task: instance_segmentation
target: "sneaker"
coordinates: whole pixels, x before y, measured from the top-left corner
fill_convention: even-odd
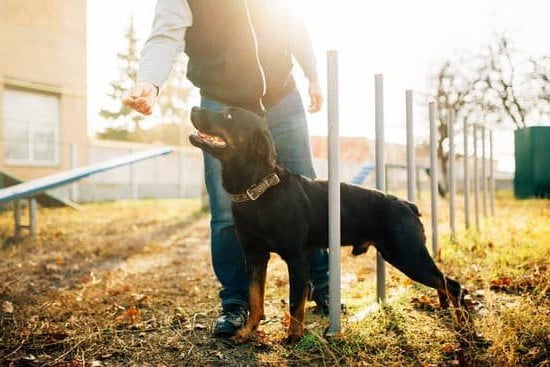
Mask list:
[[[324,315],[328,315],[329,311],[329,292],[328,285],[319,289],[313,288],[310,299],[317,303],[313,313],[318,313]]]
[[[317,314],[320,314],[326,317],[329,313],[329,290],[328,285],[318,290],[314,289],[311,295],[311,299],[317,304],[313,312]],[[340,309],[341,313],[346,314],[347,312],[346,305],[342,303]]]
[[[239,304],[229,304],[224,306],[221,313],[218,317],[214,325],[214,336],[219,337],[226,338],[234,336],[239,329],[244,326],[247,320],[247,316],[248,312],[247,307]]]

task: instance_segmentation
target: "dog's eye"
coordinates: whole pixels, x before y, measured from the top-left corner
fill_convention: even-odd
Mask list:
[[[232,116],[230,112],[228,111],[224,111],[222,115],[224,117],[222,118],[228,119],[232,119]]]

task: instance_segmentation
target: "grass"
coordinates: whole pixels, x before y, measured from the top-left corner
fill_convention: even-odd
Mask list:
[[[291,346],[284,345],[284,325],[288,322],[287,309],[288,286],[285,264],[275,255],[269,265],[266,298],[266,318],[255,341],[239,346],[211,337],[211,326],[218,312],[217,283],[210,264],[208,217],[199,210],[199,202],[191,200],[157,200],[118,202],[87,205],[79,212],[63,209],[41,209],[38,237],[11,244],[11,213],[0,214],[0,283],[0,360],[2,365],[110,366],[129,365],[169,366],[174,365],[228,366],[279,365],[302,366],[550,366],[550,277],[548,273],[550,254],[550,202],[543,200],[516,201],[508,194],[500,194],[496,206],[498,215],[482,220],[482,232],[459,231],[454,242],[446,234],[446,203],[441,201],[441,269],[468,287],[474,326],[458,330],[451,311],[439,309],[434,291],[413,283],[389,266],[388,273],[388,303],[358,321],[352,317],[374,301],[374,251],[354,259],[345,248],[342,255],[342,292],[348,311],[343,318],[343,336],[327,340],[322,335],[329,321],[309,311],[306,321],[308,332],[300,342]],[[420,201],[421,212],[428,213],[428,201]],[[429,232],[430,217],[426,214],[423,220]]]

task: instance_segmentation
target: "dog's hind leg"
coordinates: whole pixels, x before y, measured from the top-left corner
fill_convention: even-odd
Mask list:
[[[459,283],[451,278],[445,277],[437,267],[426,248],[423,233],[416,230],[403,226],[401,231],[393,231],[386,236],[387,237],[376,246],[381,253],[383,258],[413,280],[437,290],[442,307],[447,307],[449,298],[455,307],[459,307],[463,305],[463,290]],[[409,232],[409,236],[405,235]]]

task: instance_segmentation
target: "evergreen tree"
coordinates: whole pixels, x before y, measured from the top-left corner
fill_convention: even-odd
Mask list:
[[[193,91],[193,86],[186,77],[187,56],[183,53],[179,55],[168,79],[162,88],[157,103],[162,123],[145,130],[140,126],[144,116],[121,103],[124,93],[136,83],[139,64],[138,42],[132,18],[131,18],[125,37],[127,41],[127,46],[124,52],[116,54],[121,66],[118,80],[109,83],[110,91],[107,95],[112,99],[117,109],[101,109],[100,114],[103,118],[119,122],[118,126],[108,128],[96,135],[100,138],[104,139],[134,141],[151,143],[159,141],[171,145],[185,145],[189,143],[187,137],[193,129],[190,120],[190,109],[189,100]]]
[[[186,145],[188,141],[187,137],[193,129],[190,120],[190,108],[189,101],[193,91],[193,87],[190,81],[186,77],[186,69],[188,58],[183,52],[178,57],[178,58],[165,85],[157,101],[163,124],[167,124],[168,130],[172,130],[175,125],[180,126],[177,137],[178,145]]]
[[[133,16],[126,31],[125,37],[127,44],[126,48],[123,53],[117,53],[117,57],[120,63],[120,73],[118,79],[109,83],[110,90],[107,94],[114,102],[117,107],[116,109],[102,109],[99,115],[106,119],[121,122],[122,128],[116,128],[118,133],[124,129],[128,130],[128,134],[122,136],[128,136],[133,135],[138,139],[142,132],[140,123],[145,117],[120,103],[124,93],[136,83],[139,57],[137,49],[137,44],[138,40],[134,26]],[[131,126],[128,125],[131,120]],[[117,134],[119,138],[122,135]]]

